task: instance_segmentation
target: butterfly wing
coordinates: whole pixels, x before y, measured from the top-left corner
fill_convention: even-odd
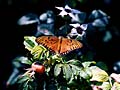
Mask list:
[[[63,37],[49,36],[42,36],[37,38],[36,37],[36,41],[37,43],[42,45],[48,48],[54,52],[54,53],[59,54],[66,54],[73,50],[80,48],[83,46],[82,43],[76,40],[72,39],[65,38]]]
[[[43,36],[36,38],[36,41],[37,43],[42,45],[56,53],[58,53],[59,50],[58,49],[59,40],[58,37],[54,36]]]
[[[58,53],[63,54],[69,53],[69,52],[82,47],[83,46],[81,42],[78,41],[73,39],[63,38],[62,37],[61,43],[60,52]]]

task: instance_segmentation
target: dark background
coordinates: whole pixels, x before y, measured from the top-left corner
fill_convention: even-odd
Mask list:
[[[5,84],[9,77],[12,72],[12,64],[11,60],[15,58],[17,54],[21,54],[25,53],[23,51],[24,46],[23,45],[23,36],[26,35],[28,34],[24,33],[23,28],[21,30],[21,27],[17,25],[17,20],[22,16],[28,13],[34,13],[39,15],[47,10],[54,10],[54,7],[57,6],[63,6],[64,0],[0,0],[0,82],[3,88],[5,89]],[[119,41],[120,36],[118,35],[114,35],[114,29],[113,32],[113,39],[109,42],[106,44],[101,43],[99,39],[95,38],[100,36],[96,36],[92,38],[90,38],[89,43],[94,48],[97,53],[96,59],[97,58],[103,61],[108,65],[111,72],[112,72],[113,63],[119,60],[120,60],[120,46]],[[93,1],[88,0],[87,2],[83,4],[77,5],[77,8],[86,12],[89,12],[94,9],[100,9],[106,12],[111,18],[110,22],[113,27],[118,31],[118,34],[120,31],[119,22],[120,18],[119,9],[119,4],[118,0],[111,0],[113,1],[107,0],[111,2],[109,3],[105,3],[105,0],[91,0]],[[36,28],[35,25],[36,24],[32,25],[30,26],[32,27],[25,27],[25,29],[27,29],[31,30]]]

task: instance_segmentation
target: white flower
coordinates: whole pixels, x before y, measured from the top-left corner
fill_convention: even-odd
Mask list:
[[[69,25],[74,27],[72,28],[70,34],[69,32],[69,36],[73,37],[71,36],[76,36],[83,37],[81,36],[85,35],[85,30],[86,30],[88,25],[87,24],[83,24],[81,25],[78,23],[74,24],[71,24]]]
[[[74,14],[77,14],[82,13],[80,11],[75,9],[71,9],[67,4],[64,8],[62,7],[55,7],[60,10],[62,11],[58,14],[63,17],[66,15],[69,15],[70,17],[75,18]]]

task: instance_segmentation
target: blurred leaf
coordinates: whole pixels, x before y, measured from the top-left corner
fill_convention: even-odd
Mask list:
[[[61,26],[57,32],[58,35],[61,36],[66,36],[69,31],[70,27],[68,24],[64,24],[66,25]]]
[[[103,82],[107,81],[109,77],[107,73],[103,70],[96,66],[91,66],[90,68],[92,72],[92,79],[91,77],[90,81],[94,81]]]
[[[39,16],[40,22],[41,23],[37,25],[37,31],[35,35],[35,36],[46,35],[54,35],[54,27],[55,29],[54,25],[54,21],[55,15],[54,17],[54,12],[50,10],[46,11],[45,13],[43,13]]]
[[[107,71],[108,69],[107,65],[103,62],[99,61],[100,62],[96,62],[96,66],[97,66],[103,70]]]
[[[92,25],[95,27],[106,27],[106,24],[107,26],[109,22],[108,17],[101,17],[103,18],[95,19],[92,23]]]
[[[46,24],[50,24],[54,23],[54,17],[55,19],[54,12],[51,10],[50,10],[46,11],[46,12],[41,14],[39,17],[39,18],[41,22],[42,23]]]
[[[29,59],[25,60],[22,60],[21,63],[31,65],[32,64],[31,60],[27,60]]]
[[[39,17],[40,20],[42,21],[46,21],[48,17],[47,18],[47,13],[42,13]]]
[[[89,50],[86,54],[81,56],[82,60],[85,61],[92,61],[94,57],[94,53],[90,51]]]
[[[62,86],[59,86],[57,90],[67,90],[67,86],[66,86],[60,85]]]
[[[20,18],[17,23],[19,24],[17,25],[26,25],[36,23],[40,22],[39,21],[38,16],[37,15],[32,13],[29,13],[25,15]]]
[[[13,61],[13,62],[14,67],[22,67],[22,64],[27,64],[31,65],[33,63],[27,58],[29,57],[21,56],[17,56]]]
[[[61,70],[62,64],[56,64],[54,70],[54,75],[57,76],[60,74]]]
[[[19,77],[18,81],[16,82],[18,83],[22,83],[30,80],[31,78],[27,75]]]
[[[27,58],[23,56],[18,56],[14,58],[12,62],[12,64],[15,68],[19,68],[22,67],[21,61],[24,60],[28,59]]]
[[[88,1],[86,0],[76,0],[79,1],[81,3],[86,3]]]
[[[70,7],[75,8],[77,4],[76,0],[67,0],[65,3],[70,6]]]
[[[103,38],[103,42],[110,42],[108,41],[112,40],[113,36],[112,38],[112,33],[110,31],[106,31],[104,37]]]
[[[27,74],[28,75],[26,75],[19,77],[18,81],[17,82],[19,85],[19,89],[22,90],[37,90],[37,83],[33,80],[36,79],[32,77]]]
[[[41,24],[37,26],[37,31],[35,35],[36,37],[42,35],[54,35],[54,24],[52,23],[48,24]]]
[[[51,81],[50,83],[47,83],[47,85],[44,90],[58,90],[56,84],[55,83]]]
[[[105,17],[107,17],[107,14],[101,10],[97,9],[99,10],[93,10],[89,16],[89,20],[93,20],[98,19]]]
[[[14,85],[17,81],[19,77],[20,73],[21,74],[19,70],[16,68],[14,68],[12,73],[7,81],[6,85],[7,83],[7,86],[12,85]]]
[[[84,12],[80,12],[79,14],[75,14],[74,16],[75,17],[71,19],[71,22],[74,23],[78,23],[82,24],[85,23],[86,17],[86,13]]]

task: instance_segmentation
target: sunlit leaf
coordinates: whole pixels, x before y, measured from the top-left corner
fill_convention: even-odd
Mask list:
[[[113,80],[119,83],[120,83],[120,74],[112,73],[110,76]]]
[[[75,75],[79,75],[80,70],[81,68],[75,65],[71,64],[69,64],[72,70],[72,73]]]
[[[92,64],[96,64],[96,62],[94,61],[85,61],[87,62],[83,62],[82,65],[86,68],[90,66]]]
[[[111,88],[111,86],[109,82],[103,82],[102,86],[100,87],[104,90],[110,90]]]
[[[39,44],[36,43],[38,42],[35,42],[36,37],[32,36],[25,36],[24,39],[24,43],[22,43],[26,46],[24,47],[29,50],[30,52],[34,46]]]
[[[32,54],[34,59],[42,58],[42,54],[46,52],[44,51],[48,50],[44,47],[40,45],[38,46],[33,46],[35,47],[31,49],[31,54]]]
[[[103,82],[107,81],[109,77],[107,73],[103,70],[96,66],[91,66],[90,68],[92,72],[92,79],[91,77],[90,81],[94,81]]]
[[[60,74],[61,70],[62,64],[56,64],[54,70],[54,75],[57,76]]]
[[[114,82],[113,86],[112,86],[111,90],[120,90],[120,83]]]
[[[72,71],[69,65],[68,64],[64,64],[62,68],[63,68],[63,73],[66,80],[70,79],[72,75]]]
[[[85,78],[83,79],[88,79],[92,76],[92,72],[91,72],[90,68],[82,68],[80,72],[80,77]]]

